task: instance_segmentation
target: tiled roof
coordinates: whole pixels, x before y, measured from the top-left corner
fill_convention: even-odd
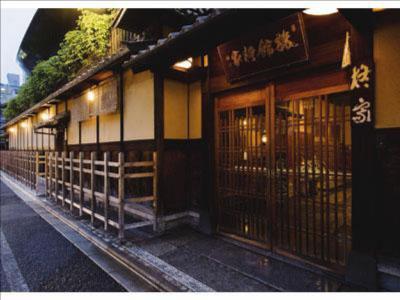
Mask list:
[[[213,18],[220,14],[220,10],[212,10],[208,15],[204,15],[196,17],[196,19],[194,23],[182,26],[180,31],[170,33],[167,38],[158,39],[156,43],[150,45],[146,48],[139,51],[135,53],[131,53],[130,59],[126,60],[123,64],[123,67],[128,67],[133,64],[135,60],[139,60],[144,55],[167,43],[172,42],[177,38],[182,35],[194,29],[200,25]]]

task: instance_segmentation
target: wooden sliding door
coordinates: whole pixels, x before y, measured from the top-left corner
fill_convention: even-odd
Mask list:
[[[345,265],[347,256],[351,246],[351,201],[352,197],[350,97],[344,88],[311,91],[300,96],[290,96],[275,100],[273,85],[268,87],[243,93],[227,95],[216,100],[216,184],[218,231],[262,246],[271,250],[306,258],[328,265]]]
[[[304,98],[295,98],[276,101],[275,110],[275,179],[276,187],[274,197],[274,247],[300,256],[309,257],[328,264],[344,265],[351,245],[351,182],[352,178],[351,165],[351,135],[350,112],[350,96],[346,93],[336,93]]]
[[[267,247],[270,243],[270,233],[268,229],[269,208],[266,199],[269,187],[267,183],[267,172],[268,163],[266,157],[267,131],[266,118],[268,114],[265,97],[265,89],[259,90],[238,95],[232,95],[219,99],[216,104],[216,153],[217,171],[218,226],[219,231],[226,234],[231,234],[244,239],[253,241]]]

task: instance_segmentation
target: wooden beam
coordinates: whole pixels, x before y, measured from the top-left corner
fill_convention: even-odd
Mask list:
[[[124,150],[124,96],[123,77],[123,70],[120,70],[118,78],[118,92],[120,120],[120,151],[123,152]]]
[[[373,62],[373,31],[371,26],[353,26],[350,33],[352,41],[351,45],[352,61],[352,65],[349,69],[349,82],[353,83],[353,74],[354,70],[359,69],[363,66],[367,66],[370,71],[368,74],[369,79],[368,84],[361,83],[359,87],[355,87],[351,84],[352,94],[351,105],[352,113],[351,111],[352,173],[352,250],[349,256],[347,268],[346,280],[355,284],[374,290],[377,288],[376,259],[375,254],[377,246],[377,211],[379,198],[376,194],[376,187],[377,181],[375,176],[376,154],[376,145],[374,125],[374,111],[375,95],[374,91],[375,73]],[[370,121],[357,122],[357,108],[362,102],[369,103],[369,109],[371,116]]]
[[[156,197],[157,201],[155,207],[156,218],[162,217],[164,212],[164,200],[165,200],[162,196],[162,185],[161,187],[163,172],[163,165],[164,143],[164,78],[159,72],[155,71],[154,74],[154,113],[156,149],[157,157],[157,174],[154,175],[158,177],[157,184],[157,193]]]
[[[100,116],[98,115],[96,115],[96,155],[96,159],[100,159],[100,157],[97,157],[99,154],[100,147],[99,145],[100,141],[99,143],[100,135]]]

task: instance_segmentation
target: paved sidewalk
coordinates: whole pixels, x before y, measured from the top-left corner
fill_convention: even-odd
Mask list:
[[[0,232],[1,246],[1,291],[20,292],[37,291],[44,292],[48,291],[57,292],[89,291],[96,292],[112,291],[119,292],[126,291],[121,286],[53,228],[18,197],[0,180],[0,220],[1,228]]]
[[[182,226],[168,231],[161,235],[157,235],[152,232],[151,228],[137,229],[128,232],[129,241],[120,246],[114,234],[104,232],[101,226],[92,229],[88,220],[72,217],[69,212],[52,203],[43,199],[40,201],[63,217],[72,220],[80,229],[85,228],[95,237],[101,239],[116,249],[120,250],[123,255],[129,259],[134,258],[143,262],[145,266],[155,269],[160,272],[162,277],[181,286],[180,290],[199,291],[259,292],[286,291],[294,291],[298,292],[307,291],[312,292],[335,291],[356,291],[336,278],[320,273],[307,270],[301,267],[270,257],[256,253],[214,236],[205,235],[188,226]]]
[[[236,292],[250,292],[289,291],[304,292],[355,291],[339,280],[325,275],[306,270],[298,266],[256,253],[226,241],[218,237],[208,236],[186,226],[167,231],[161,236],[155,236],[149,233],[146,234],[137,230],[133,244],[149,252],[217,291]]]

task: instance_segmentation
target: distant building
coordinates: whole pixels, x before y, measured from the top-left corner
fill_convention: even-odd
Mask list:
[[[20,78],[18,74],[9,73],[8,72],[7,77],[8,82],[6,83],[0,83],[1,89],[0,99],[1,101],[1,105],[5,104],[8,100],[16,96],[19,90],[20,86]]]
[[[7,76],[8,84],[11,86],[19,87],[20,85],[20,78],[18,74],[8,73]]]
[[[0,91],[1,89],[0,96],[0,129],[1,127],[5,123],[5,119],[3,116],[3,109],[6,103],[17,95],[20,87],[20,78],[18,74],[8,73],[7,76],[7,83],[0,83]],[[3,134],[3,130],[0,130],[0,136],[4,135]],[[2,139],[0,139],[0,147],[1,149]]]

